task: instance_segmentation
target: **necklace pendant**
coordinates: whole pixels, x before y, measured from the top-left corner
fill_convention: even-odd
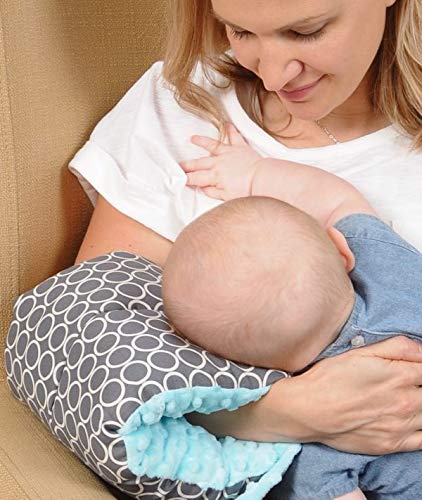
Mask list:
[[[321,124],[319,120],[316,120],[315,122],[321,130],[323,130],[330,139],[334,144],[340,144],[340,140],[339,142],[335,137],[326,127]]]

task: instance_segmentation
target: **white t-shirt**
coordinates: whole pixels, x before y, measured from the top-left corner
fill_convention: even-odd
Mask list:
[[[208,152],[190,142],[190,136],[195,134],[218,138],[218,131],[212,124],[182,109],[176,102],[172,92],[161,76],[162,60],[151,66],[114,107],[97,124],[87,141],[70,162],[69,168],[75,174],[94,206],[98,192],[118,210],[173,241],[184,227],[198,216],[222,202],[206,196],[201,190],[185,186],[186,176],[178,162],[208,156]],[[313,148],[290,149],[274,139],[250,119],[240,104],[233,85],[227,90],[214,88],[204,77],[198,65],[193,80],[221,100],[231,120],[245,138],[262,156],[290,160],[318,167],[342,177],[361,191],[384,221],[390,223],[399,234],[422,252],[422,152],[410,152],[410,139],[400,134],[393,125],[362,137],[339,144]]]

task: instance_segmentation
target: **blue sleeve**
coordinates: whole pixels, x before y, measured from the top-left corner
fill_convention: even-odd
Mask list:
[[[351,214],[339,220],[334,226],[337,229],[342,232],[348,241],[352,238],[362,238],[400,246],[412,252],[420,254],[418,250],[405,240],[387,224],[377,217],[369,214]]]
[[[420,312],[420,305],[422,301],[422,254],[386,224],[375,216],[364,214],[353,214],[338,221],[335,227],[343,233],[351,250],[355,257],[355,267],[349,274],[357,294],[363,299],[365,306],[361,316],[357,320],[358,326],[368,332],[377,334],[376,339],[383,340],[389,335],[401,333],[420,338],[422,316]]]

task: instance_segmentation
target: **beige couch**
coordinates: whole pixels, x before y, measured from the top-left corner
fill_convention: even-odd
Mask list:
[[[113,498],[113,493],[66,448],[52,437],[45,426],[22,404],[12,397],[5,382],[4,359],[4,344],[10,322],[13,299],[39,282],[72,264],[93,210],[77,181],[67,170],[67,163],[88,137],[94,125],[111,108],[152,62],[161,58],[164,35],[165,4],[164,0],[0,0],[0,302],[0,499],[10,500],[25,499],[93,499]]]

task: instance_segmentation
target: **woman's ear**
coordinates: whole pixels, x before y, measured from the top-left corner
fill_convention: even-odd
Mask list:
[[[353,253],[350,249],[348,245],[347,241],[343,234],[338,230],[332,226],[325,229],[327,234],[331,240],[338,250],[344,262],[346,269],[348,273],[352,271],[355,265],[355,258]]]

